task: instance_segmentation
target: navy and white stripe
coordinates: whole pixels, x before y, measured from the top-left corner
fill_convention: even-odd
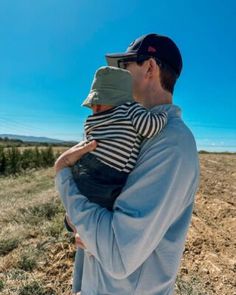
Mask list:
[[[95,139],[98,144],[96,150],[92,152],[95,155],[104,163],[120,171],[129,173],[134,168],[139,152],[140,145],[143,139],[152,137],[161,131],[167,123],[167,114],[164,112],[157,114],[155,114],[149,111],[136,102],[132,103],[128,102],[104,112],[97,113],[88,117],[85,123],[85,129],[86,137],[88,141]]]

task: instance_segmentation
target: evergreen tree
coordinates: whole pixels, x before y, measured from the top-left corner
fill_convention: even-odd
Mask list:
[[[43,166],[41,153],[40,152],[37,146],[36,146],[34,150],[34,159],[35,167],[38,168],[42,166]]]
[[[10,147],[8,151],[8,159],[7,172],[10,174],[15,174],[19,172],[20,172],[20,165],[21,155],[19,150],[15,147]]]
[[[11,146],[10,148],[6,148],[0,147],[0,175],[16,174],[25,170],[30,169],[44,167],[52,167],[58,155],[54,154],[52,146],[49,146],[43,149],[39,149],[37,146],[33,149],[31,148],[25,149],[21,152],[17,147]]]
[[[47,158],[47,162],[48,166],[51,166],[49,167],[53,166],[55,159],[53,151],[52,146],[49,146],[46,150]]]
[[[46,167],[53,166],[55,159],[53,151],[52,146],[50,146],[42,150],[41,151],[42,163],[43,167]]]
[[[30,149],[26,149],[22,152],[21,157],[20,164],[20,168],[24,170],[29,169],[35,168],[35,163],[34,158],[35,160],[35,155],[34,150]]]
[[[4,150],[4,148],[2,147],[0,147],[0,176],[5,174],[6,172],[7,161],[6,156]]]

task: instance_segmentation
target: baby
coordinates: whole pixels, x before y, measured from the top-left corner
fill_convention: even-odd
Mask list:
[[[90,201],[112,210],[113,205],[115,200],[120,193],[124,185],[129,174],[135,166],[139,151],[140,145],[143,139],[152,137],[161,131],[167,122],[167,113],[155,114],[145,108],[135,101],[132,96],[132,77],[128,71],[120,68],[106,66],[99,68],[96,72],[89,95],[85,100],[82,105],[93,109],[93,115],[88,116],[85,125],[85,133],[87,141],[96,140],[97,144],[96,150],[84,155],[76,164],[72,169],[74,179],[79,189],[80,193],[86,196]]]

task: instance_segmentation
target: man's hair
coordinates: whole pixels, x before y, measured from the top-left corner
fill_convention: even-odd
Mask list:
[[[160,81],[162,88],[171,93],[172,95],[174,91],[174,87],[177,79],[177,75],[174,70],[165,64],[160,66]]]
[[[164,63],[160,64],[157,63],[160,69],[160,82],[163,89],[173,94],[176,81],[178,77],[174,70],[171,67]],[[139,65],[141,65],[145,62],[143,61],[139,62],[136,63]]]

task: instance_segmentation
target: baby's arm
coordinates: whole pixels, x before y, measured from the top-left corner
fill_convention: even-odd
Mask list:
[[[165,126],[167,122],[167,114],[166,112],[162,112],[157,114],[150,111],[139,104],[137,103],[136,103],[131,106],[129,113],[134,127],[138,133],[144,137],[150,138],[160,132]]]

